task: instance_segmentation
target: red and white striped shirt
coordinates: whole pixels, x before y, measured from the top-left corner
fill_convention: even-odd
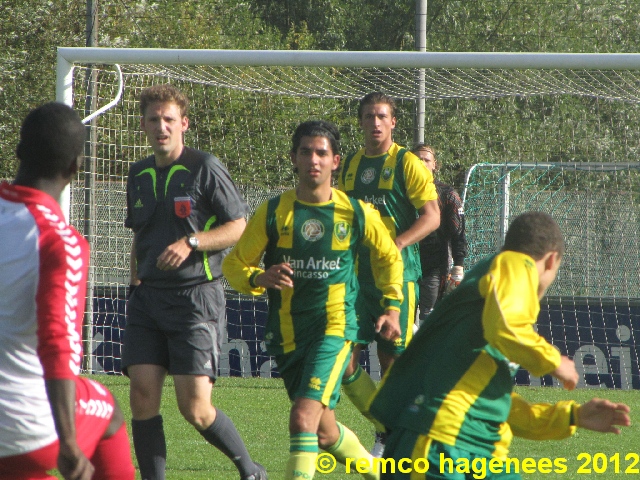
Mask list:
[[[15,455],[35,450],[55,441],[57,437],[45,386],[45,379],[73,379],[79,374],[82,360],[82,328],[89,254],[88,243],[74,228],[68,225],[58,203],[49,195],[37,189],[1,183],[0,188],[0,306],[0,457]]]

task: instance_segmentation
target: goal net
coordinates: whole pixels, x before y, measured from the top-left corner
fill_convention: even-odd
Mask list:
[[[120,347],[125,320],[131,232],[124,228],[126,179],[130,164],[152,153],[139,126],[139,92],[151,85],[170,81],[190,96],[190,126],[185,139],[187,145],[215,154],[225,164],[253,210],[261,202],[293,186],[294,179],[288,155],[291,134],[299,122],[313,118],[329,119],[339,126],[343,154],[356,150],[363,142],[357,119],[358,100],[371,91],[381,90],[398,100],[398,121],[393,140],[410,147],[414,140],[414,115],[417,99],[426,99],[425,141],[435,148],[441,167],[437,177],[455,186],[464,197],[469,254],[464,267],[471,268],[478,259],[499,249],[510,218],[529,209],[543,210],[556,217],[567,239],[567,251],[558,279],[543,302],[538,329],[553,344],[576,361],[583,387],[640,388],[638,362],[640,351],[639,184],[640,114],[640,56],[524,54],[493,55],[473,54],[446,55],[400,52],[247,52],[110,49],[59,49],[58,98],[82,110],[90,92],[100,107],[122,93],[118,103],[92,121],[91,156],[71,191],[70,219],[90,240],[92,251],[85,351],[90,353],[87,371],[114,373],[120,372]],[[227,337],[221,363],[221,375],[274,376],[276,371],[261,342],[266,318],[266,297],[248,298],[227,289]],[[379,374],[374,344],[361,358],[374,377]],[[516,380],[522,384],[552,384],[551,378],[532,378],[522,370]]]

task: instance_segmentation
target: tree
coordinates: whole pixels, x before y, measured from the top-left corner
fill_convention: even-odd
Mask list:
[[[83,2],[76,0],[61,0],[54,2],[39,0],[27,1],[11,0],[3,0],[2,11],[12,13],[0,16],[0,43],[2,50],[0,61],[0,114],[5,119],[0,127],[0,178],[8,178],[14,176],[17,165],[14,152],[18,142],[19,128],[22,120],[29,110],[40,104],[55,99],[55,71],[56,45],[84,45],[84,19],[79,13],[84,6]]]

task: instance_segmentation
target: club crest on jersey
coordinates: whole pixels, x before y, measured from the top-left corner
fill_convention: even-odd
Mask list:
[[[310,219],[305,221],[301,229],[301,233],[305,240],[314,242],[320,239],[324,236],[324,225],[319,221],[315,219]]]
[[[339,242],[343,242],[348,236],[350,232],[350,225],[344,221],[340,221],[335,224],[334,229],[334,235]]]
[[[174,197],[174,211],[176,215],[180,218],[187,218],[191,213],[191,198],[187,196],[188,197]]]
[[[391,167],[385,167],[382,171],[381,176],[384,181],[388,181],[392,176],[393,175],[393,171]]]
[[[376,175],[376,171],[374,168],[370,167],[371,168],[367,168],[362,172],[361,177],[361,182],[364,184],[369,184],[374,180]]]

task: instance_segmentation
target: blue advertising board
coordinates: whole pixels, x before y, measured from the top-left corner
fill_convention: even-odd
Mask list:
[[[94,296],[93,303],[93,339],[94,348],[92,354],[92,371],[98,373],[121,374],[121,348],[126,320],[126,299],[115,296],[107,296],[104,291],[100,296]]]
[[[639,369],[640,347],[640,299],[575,297],[548,297],[543,300],[537,325],[538,332],[560,350],[562,354],[572,358],[581,377],[578,387],[595,388],[640,389],[640,373]],[[527,371],[521,370],[516,378],[517,383],[523,385],[552,385],[551,375],[541,378],[530,377]]]
[[[548,297],[543,300],[537,326],[538,332],[555,346],[562,354],[574,359],[578,371],[581,375],[579,387],[592,388],[640,389],[640,300],[575,297]],[[273,359],[266,354],[263,340],[267,314],[267,304],[265,299],[246,300],[231,296],[227,300],[227,336],[221,349],[220,376],[249,376],[278,377]],[[114,374],[121,373],[120,357],[122,336],[124,331],[126,302],[124,298],[112,297],[104,293],[94,298],[94,357],[93,370]],[[361,362],[374,379],[379,379],[379,367],[375,343],[361,354]],[[527,371],[521,369],[516,376],[516,384],[538,386],[555,385],[550,375],[541,378],[531,377]]]

